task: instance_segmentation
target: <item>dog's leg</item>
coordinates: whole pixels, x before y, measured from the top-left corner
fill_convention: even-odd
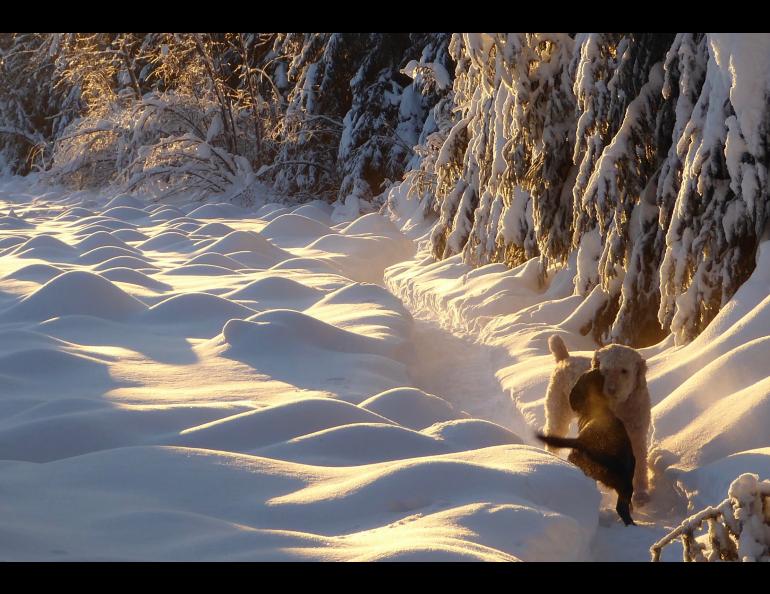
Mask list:
[[[647,431],[642,432],[634,432],[632,439],[632,449],[636,463],[635,464],[633,484],[634,488],[634,502],[639,505],[643,505],[649,501],[648,466],[647,458],[648,452],[647,435]]]
[[[573,415],[568,403],[557,390],[549,389],[546,399],[546,421],[544,431],[545,435],[560,437],[566,437],[569,431],[570,422]],[[554,454],[560,449],[559,448],[547,444],[546,449]]]
[[[631,525],[636,525],[632,518],[630,514],[630,500],[631,498],[627,496],[623,496],[619,494],[616,506],[616,511],[626,526]]]

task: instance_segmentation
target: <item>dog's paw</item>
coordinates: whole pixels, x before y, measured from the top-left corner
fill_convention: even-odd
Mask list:
[[[635,507],[640,507],[646,505],[650,500],[650,494],[646,491],[641,491],[634,494],[632,500]]]

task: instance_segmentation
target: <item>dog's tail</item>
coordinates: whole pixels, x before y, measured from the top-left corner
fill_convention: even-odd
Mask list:
[[[554,356],[557,362],[563,361],[569,357],[569,353],[564,342],[560,336],[555,334],[549,338],[548,343],[549,349]]]
[[[535,437],[547,444],[559,448],[567,448],[577,450],[583,453],[596,462],[610,469],[617,469],[619,465],[619,461],[614,457],[581,444],[576,438],[568,438],[553,436],[548,436],[538,432]]]
[[[547,444],[559,448],[566,448],[582,450],[583,449],[576,438],[568,438],[553,436],[548,436],[541,433],[536,433],[537,438]]]

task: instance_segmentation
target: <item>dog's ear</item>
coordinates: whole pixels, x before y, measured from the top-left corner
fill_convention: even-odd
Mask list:
[[[646,379],[647,365],[645,360],[640,356],[639,361],[637,365],[637,383],[636,381],[637,386],[646,386]]]

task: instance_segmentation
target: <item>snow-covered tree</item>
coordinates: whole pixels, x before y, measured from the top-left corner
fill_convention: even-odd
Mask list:
[[[514,265],[542,253],[544,271],[550,260],[563,261],[570,243],[557,233],[570,215],[570,204],[562,194],[564,183],[569,176],[570,135],[574,106],[567,71],[573,41],[565,34],[454,34],[450,51],[457,63],[454,97],[460,117],[447,137],[435,165],[439,182],[437,191],[445,196],[439,220],[433,234],[434,254],[444,257],[462,251],[467,261],[475,265],[502,260]]]
[[[286,108],[279,135],[280,148],[273,165],[276,189],[293,194],[314,193],[349,201],[370,200],[383,190],[383,182],[398,180],[403,174],[430,110],[451,85],[447,71],[446,46],[450,37],[446,34],[430,34],[334,33],[330,34],[281,34],[276,42],[276,52],[285,65]],[[425,71],[425,63],[434,64],[438,74],[431,77]],[[417,70],[421,70],[419,85],[411,83]]]
[[[454,34],[449,50],[457,65],[453,90],[454,120],[429,166],[413,164],[407,179],[422,182],[431,178],[434,201],[429,209],[440,213],[432,232],[433,254],[441,259],[461,252],[465,261],[476,266],[499,260],[513,266],[535,256],[540,257],[542,279],[577,251],[576,293],[585,295],[595,290],[603,297],[592,321],[583,328],[601,342],[623,342],[639,346],[652,344],[672,330],[681,343],[699,333],[754,269],[754,254],[767,220],[768,77],[759,57],[766,54],[767,36],[682,34],[578,34],[574,37],[534,34]]]
[[[50,156],[51,143],[81,111],[80,88],[61,85],[57,64],[65,37],[59,34],[7,33],[0,35],[0,152],[12,172],[24,174],[30,172],[35,165],[45,167]]]
[[[677,154],[682,163],[682,176],[666,238],[666,249],[660,272],[661,302],[659,316],[661,324],[670,328],[680,343],[691,339],[705,327],[753,271],[755,252],[766,225],[768,193],[767,181],[768,137],[770,130],[770,94],[766,69],[762,66],[770,44],[765,35],[713,35],[708,37],[708,61],[701,91],[677,143]]]

